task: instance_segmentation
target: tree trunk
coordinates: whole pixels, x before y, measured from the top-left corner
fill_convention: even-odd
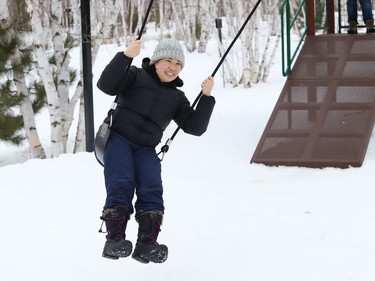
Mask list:
[[[85,124],[84,105],[84,99],[82,98],[80,99],[79,110],[78,123],[76,136],[75,140],[74,153],[86,151],[86,145],[85,138],[86,140],[85,129]]]
[[[29,144],[29,149],[33,158],[45,159],[46,155],[42,145],[40,141],[38,133],[35,122],[34,113],[32,106],[32,103],[29,96],[25,95],[23,100],[20,106],[23,117],[25,133]],[[21,85],[17,85],[18,89]]]
[[[266,61],[263,71],[260,71],[262,75],[261,81],[265,82],[267,79],[277,51],[278,51],[279,44],[281,39],[280,37],[281,37],[279,25],[276,24],[276,20],[274,19],[272,20],[270,19],[270,23],[269,28],[270,26],[270,31],[269,38],[275,37],[274,38],[274,42],[272,47],[271,43],[272,45],[272,40],[268,41],[267,46],[271,44],[272,50],[269,52],[271,53],[269,57],[268,61]],[[274,11],[278,11],[280,6],[275,3],[269,15],[267,16],[270,18],[272,17],[272,10]]]
[[[164,37],[164,28],[166,23],[165,22],[165,16],[164,18],[165,12],[165,5],[166,7],[165,1],[158,1],[159,20],[159,25],[156,26],[159,28],[159,37],[160,39]]]
[[[61,128],[62,132],[58,136],[62,138],[61,140],[63,147],[62,153],[67,153],[67,143],[69,131],[70,126],[72,117],[68,114],[70,105],[69,102],[70,75],[69,66],[71,55],[70,57],[69,50],[65,49],[63,36],[65,33],[62,27],[62,4],[61,0],[53,0],[51,3],[51,21],[52,39],[57,79],[57,91],[59,99],[59,105]]]
[[[177,39],[181,39],[183,37],[185,38],[185,42],[186,44],[186,40],[190,40],[190,30],[185,30],[183,12],[183,6],[181,0],[176,0],[178,1],[172,1],[171,3],[172,7],[173,19],[175,23],[176,27],[175,36]]]
[[[212,32],[212,25],[215,19],[211,16],[208,1],[203,1],[203,0],[199,2],[199,10],[200,28],[201,32],[199,40],[198,49],[198,53],[203,53],[206,51],[206,47],[209,39],[209,37]]]
[[[44,39],[44,33],[40,17],[36,10],[32,10],[34,6],[31,0],[27,0],[31,13],[32,31],[34,40],[35,54],[37,59],[39,72],[43,82],[47,95],[48,106],[50,119],[51,129],[51,157],[57,157],[64,152],[64,147],[62,137],[62,124],[59,100],[59,96],[56,88],[54,84],[52,72],[49,63],[45,47],[46,43]]]
[[[254,65],[256,65],[256,54],[254,54],[254,49],[257,49],[253,47],[254,42],[253,33],[249,28],[243,31],[240,38],[241,38],[242,62],[242,72],[241,77],[239,83],[244,85],[245,88],[251,88],[251,79],[254,74]],[[244,23],[247,17],[247,11],[249,10],[250,2],[248,1],[241,2],[243,3],[238,3],[239,13],[241,21],[241,25]]]
[[[185,44],[186,47],[188,52],[192,52],[196,50],[196,15],[197,11],[196,6],[196,1],[192,0],[184,0],[183,3],[182,8],[184,17],[182,18],[183,24],[183,32]],[[181,17],[180,19],[177,20],[181,20]]]
[[[20,105],[21,112],[23,117],[24,128],[30,151],[33,158],[38,158],[43,159],[47,157],[41,143],[39,137],[34,116],[34,112],[32,106],[32,102],[30,98],[26,84],[26,79],[24,73],[14,70],[13,73],[13,77],[15,85],[16,86],[18,95],[23,96],[23,99]],[[21,60],[21,55],[18,49],[15,55],[11,59],[13,65],[19,65]]]

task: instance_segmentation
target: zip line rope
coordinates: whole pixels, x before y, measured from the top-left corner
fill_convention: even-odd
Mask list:
[[[223,55],[221,59],[211,75],[213,78],[219,69],[224,61],[226,57],[241,34],[258,7],[262,0],[258,0],[243,24],[239,30],[229,46]],[[168,152],[169,148],[173,141],[175,137],[181,128],[179,125],[172,135],[161,148],[160,153],[159,151],[158,155],[162,153],[161,160],[160,158],[161,162],[163,160],[166,153]],[[191,107],[192,108],[194,108],[200,99],[203,94],[202,91],[201,91],[196,98],[193,103]]]
[[[110,133],[110,128],[112,124],[112,118],[113,113],[117,107],[118,95],[117,95],[111,106],[110,110],[108,112],[107,116],[99,128],[95,138],[94,151],[95,156],[100,165],[104,167],[104,152]],[[154,0],[150,0],[150,2],[146,11],[145,17],[142,23],[139,33],[138,32],[137,40],[140,40],[144,31]],[[127,72],[133,60],[132,58],[129,63],[126,67],[124,73],[124,77]]]

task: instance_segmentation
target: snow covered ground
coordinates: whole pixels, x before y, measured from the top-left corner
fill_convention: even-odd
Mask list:
[[[169,259],[163,264],[141,264],[130,258],[115,261],[102,258],[101,254],[105,239],[98,231],[101,222],[99,218],[105,198],[102,167],[98,165],[92,153],[67,154],[55,159],[26,161],[29,154],[24,150],[0,144],[0,223],[0,279],[8,281],[84,281],[122,280],[185,281],[198,280],[307,281],[375,281],[375,188],[374,180],[375,162],[375,142],[372,137],[362,168],[337,169],[333,168],[315,169],[292,167],[269,167],[249,162],[284,83],[278,58],[267,83],[256,85],[249,89],[224,87],[218,71],[214,93],[217,103],[208,132],[199,138],[179,133],[162,163],[166,208],[165,219],[159,241],[169,246]],[[181,75],[186,84],[183,88],[191,101],[199,94],[201,80],[212,72],[218,61],[216,46],[212,40],[208,54],[187,54],[186,65]],[[99,126],[107,111],[112,100],[94,87],[95,125]],[[122,46],[102,46],[94,71],[94,85],[105,65]],[[147,41],[139,59],[133,62],[138,65],[141,57],[151,55],[157,41]],[[127,230],[127,237],[135,242],[137,225],[133,217]],[[175,125],[171,124],[163,140],[163,144],[175,129]],[[48,126],[39,124],[46,127],[41,138],[48,145]],[[48,114],[41,114],[38,119],[48,118]]]

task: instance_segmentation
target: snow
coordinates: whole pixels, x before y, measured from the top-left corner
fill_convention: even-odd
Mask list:
[[[0,279],[10,281],[79,281],[126,280],[183,281],[187,280],[322,281],[373,281],[375,277],[375,226],[375,191],[372,174],[375,169],[375,156],[374,139],[371,140],[362,168],[337,169],[333,168],[317,169],[293,167],[269,167],[259,164],[250,164],[250,160],[285,81],[281,74],[279,54],[267,82],[248,88],[223,86],[220,70],[217,74],[214,92],[217,102],[208,131],[198,138],[179,132],[162,163],[166,211],[159,242],[164,243],[169,247],[169,259],[163,264],[141,264],[130,258],[114,261],[101,258],[105,237],[98,232],[101,222],[99,218],[105,198],[103,171],[92,153],[67,154],[55,159],[31,160],[25,147],[17,148],[0,143],[0,204],[1,208]],[[181,75],[185,83],[183,89],[192,102],[200,90],[200,83],[214,68],[219,60],[214,40],[212,41],[207,54],[186,54],[186,66]],[[95,127],[99,126],[113,100],[94,87]],[[121,47],[114,45],[102,46],[94,69],[94,86],[104,67]],[[157,41],[151,40],[145,43],[141,55],[133,63],[139,65],[142,57],[151,55]],[[133,217],[128,226],[127,237],[135,243],[137,226]],[[172,123],[164,135],[163,144],[176,128]],[[47,147],[49,131],[47,127],[40,136]],[[42,113],[38,118],[40,127],[42,121],[49,116]]]

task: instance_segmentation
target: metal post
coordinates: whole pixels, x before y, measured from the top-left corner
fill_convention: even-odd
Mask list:
[[[85,123],[86,152],[92,152],[94,149],[94,129],[93,106],[93,98],[92,75],[92,66],[91,43],[91,37],[90,14],[90,0],[81,0],[81,15],[82,49],[82,56],[83,78],[84,101]]]
[[[328,26],[328,33],[333,34],[335,33],[335,15],[334,4],[334,0],[327,0],[327,10]]]
[[[307,35],[311,36],[315,36],[315,5],[314,0],[306,0],[307,4],[307,8],[308,14],[307,13],[308,21],[307,19],[308,25],[308,33]]]

